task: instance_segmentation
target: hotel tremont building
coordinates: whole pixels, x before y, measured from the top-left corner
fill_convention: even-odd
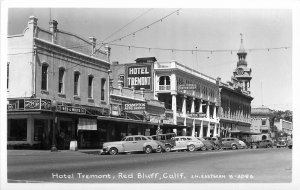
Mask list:
[[[219,88],[217,80],[185,66],[186,65],[174,61],[162,63],[157,61],[155,57],[145,57],[141,58],[137,58],[135,63],[128,63],[120,64],[117,62],[113,62],[111,66],[113,82],[112,86],[118,86],[121,88],[129,88],[142,93],[146,99],[153,99],[164,104],[165,112],[155,119],[150,113],[150,121],[156,124],[149,130],[151,135],[155,134],[158,128],[164,133],[174,132],[178,135],[199,136],[203,137],[210,136],[217,136],[220,132],[218,113],[219,101]]]
[[[68,149],[71,140],[78,140],[80,144],[84,144],[92,136],[97,132],[98,116],[109,114],[109,70],[110,66],[109,61],[110,48],[106,47],[105,51],[95,51],[96,40],[93,36],[88,39],[84,39],[74,34],[60,30],[58,26],[58,22],[54,20],[49,22],[49,28],[45,29],[38,26],[38,18],[31,16],[28,22],[28,26],[24,29],[23,33],[18,35],[8,36],[7,87],[7,96],[8,94],[7,107],[8,125],[7,127],[8,147],[27,146],[34,148],[50,149],[53,144],[59,149]]]

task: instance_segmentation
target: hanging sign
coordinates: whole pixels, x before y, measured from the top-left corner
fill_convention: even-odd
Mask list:
[[[144,66],[128,66],[127,69],[127,83],[129,88],[133,87],[137,90],[139,90],[142,88],[147,89],[151,89],[151,83],[152,79],[151,78],[152,74],[151,69],[151,65],[146,65]]]

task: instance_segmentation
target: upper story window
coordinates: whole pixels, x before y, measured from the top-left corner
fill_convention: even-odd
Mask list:
[[[63,68],[59,68],[59,75],[58,88],[58,92],[62,94],[64,93],[64,87],[65,89],[64,85],[64,81],[65,69]]]
[[[170,85],[170,77],[168,76],[161,76],[159,80],[159,85]]]
[[[88,98],[93,98],[93,80],[94,78],[91,74],[88,78]]]
[[[121,81],[121,86],[124,87],[124,81],[125,77],[124,79],[124,74],[120,74],[119,77],[119,81]]]
[[[105,100],[105,93],[106,86],[105,82],[106,84],[106,79],[102,78],[101,81],[101,100]]]
[[[75,73],[74,71],[74,95],[78,96],[79,94],[79,82],[80,74],[77,70]]]
[[[266,125],[266,119],[262,119],[262,125]]]
[[[41,75],[42,73],[41,81],[42,79],[41,84],[41,89],[44,90],[48,90],[48,66],[47,64],[43,64],[42,67],[42,72]]]
[[[8,61],[7,66],[7,89],[9,89],[9,65],[10,63]]]

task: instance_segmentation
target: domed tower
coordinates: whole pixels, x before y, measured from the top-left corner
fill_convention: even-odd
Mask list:
[[[248,91],[250,94],[250,82],[252,78],[251,76],[251,72],[252,72],[251,68],[247,67],[247,63],[246,59],[247,53],[244,48],[243,45],[243,37],[241,33],[241,44],[238,53],[237,52],[238,58],[237,67],[234,71],[233,74],[236,79],[241,83],[243,91]]]

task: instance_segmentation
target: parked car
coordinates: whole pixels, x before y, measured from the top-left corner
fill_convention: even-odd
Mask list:
[[[288,142],[288,148],[291,149],[292,149],[292,146],[293,142],[294,141],[290,140]]]
[[[202,151],[207,150],[213,150],[215,148],[215,144],[211,141],[207,140],[206,139],[201,137],[197,137],[197,139],[201,141],[204,145],[201,149]]]
[[[161,153],[161,152],[165,151],[166,148],[164,143],[161,142],[154,139],[150,136],[146,136],[146,138],[148,138],[150,140],[154,140],[158,145],[157,149],[155,150],[157,153]]]
[[[276,143],[276,147],[279,148],[283,147],[287,147],[287,137],[278,137]]]
[[[199,149],[204,146],[204,144],[198,140],[192,139],[192,137],[190,136],[178,136],[174,137],[176,145],[171,149],[174,150],[185,150],[194,151]]]
[[[124,137],[121,141],[112,142],[108,142],[103,144],[103,153],[109,153],[110,155],[114,155],[119,153],[132,152],[140,152],[144,151],[147,154],[151,153],[154,150],[161,148],[159,144],[153,140],[151,140],[145,136],[139,135],[136,135],[132,136],[128,136]]]
[[[264,140],[255,142],[256,144],[256,148],[272,148],[273,146],[273,142],[270,140]]]
[[[238,149],[243,147],[239,144],[239,140],[235,138],[223,138],[222,140],[223,148],[226,149],[234,149],[232,150]]]
[[[170,152],[172,148],[176,145],[174,137],[176,137],[176,134],[174,133],[166,133],[168,134],[163,134],[155,135],[151,136],[153,140],[154,140],[158,141],[162,143],[164,147],[164,151],[169,152]]]
[[[214,144],[214,149],[220,150],[218,149],[223,149],[222,138],[220,137],[202,137],[206,140],[208,140]]]
[[[242,146],[240,147],[244,149],[248,148],[247,144],[243,141],[239,139],[237,139],[238,143]]]

